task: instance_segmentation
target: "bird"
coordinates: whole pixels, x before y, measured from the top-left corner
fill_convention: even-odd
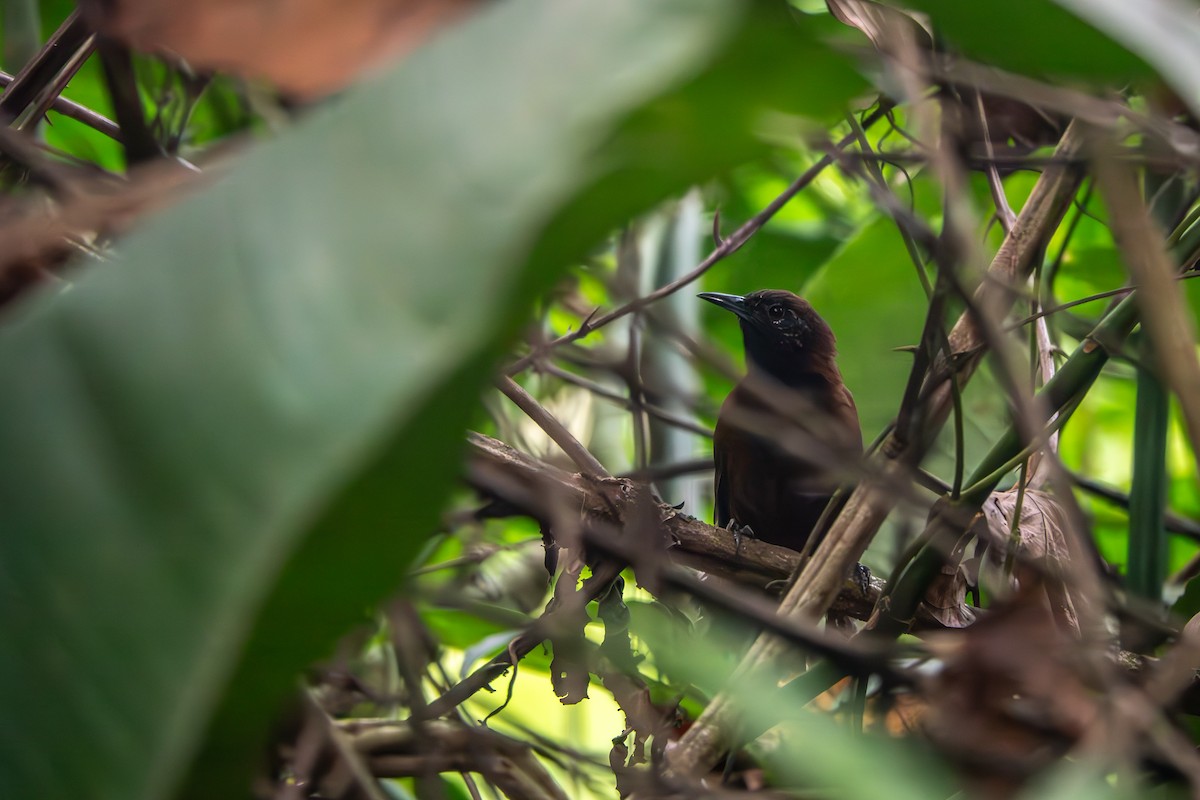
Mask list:
[[[829,463],[851,463],[862,455],[863,443],[857,408],[836,362],[836,339],[830,326],[805,299],[787,290],[767,289],[744,295],[704,292],[697,296],[737,315],[741,326],[747,372],[724,400],[714,430],[715,525],[732,530],[739,545],[742,535],[803,552],[812,532],[841,481]]]

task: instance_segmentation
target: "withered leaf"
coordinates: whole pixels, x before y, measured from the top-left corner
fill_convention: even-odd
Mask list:
[[[476,5],[475,0],[341,0],[335,3],[324,0],[208,0],[204,2],[180,3],[163,0],[88,0],[79,4],[99,30],[141,51],[172,54],[196,67],[221,70],[266,80],[299,97],[317,97],[343,88],[363,71],[375,68],[415,48],[440,27]]]

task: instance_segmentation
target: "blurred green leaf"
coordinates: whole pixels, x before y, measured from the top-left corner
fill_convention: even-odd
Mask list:
[[[0,340],[0,362],[11,385],[0,400],[5,538],[0,546],[6,613],[0,621],[0,702],[6,710],[0,794],[6,797],[158,798],[170,795],[192,763],[187,794],[208,797],[240,794],[268,722],[297,673],[400,579],[431,529],[457,467],[462,430],[502,348],[557,269],[650,202],[763,150],[751,130],[768,108],[828,110],[862,83],[843,59],[771,13],[717,0],[562,4],[517,0],[488,8],[414,56],[394,74],[331,101],[292,132],[244,157],[225,179],[127,239],[115,261],[90,268],[67,294],[38,297],[11,316]],[[802,58],[820,65],[825,84],[813,101],[790,84]]]
[[[496,606],[497,619],[488,619],[462,610],[430,607],[421,609],[421,620],[433,635],[444,645],[464,650],[492,636],[512,631],[516,626],[504,624],[498,620],[503,615],[513,615],[512,610]],[[529,620],[522,618],[522,623]]]
[[[671,613],[660,603],[630,602],[629,606],[630,616],[630,631],[644,646],[643,650],[653,655],[655,665],[668,684],[683,687],[693,684],[705,697],[710,697],[717,692],[732,672],[741,654],[740,650],[714,646],[715,642],[729,643],[733,641],[728,632],[718,628],[714,636],[708,636],[706,624],[704,632],[698,631],[688,623]],[[705,661],[701,671],[693,663],[707,648],[712,648],[715,655],[711,661]]]
[[[954,0],[912,0],[902,5],[926,12],[931,16],[934,30],[967,56],[1016,71],[1043,76],[1071,76],[1097,81],[1126,81],[1135,77],[1152,75],[1153,71],[1146,62],[1088,23],[1050,0],[1009,0],[1003,3],[965,3]]]
[[[1184,785],[1165,783],[1157,785],[1126,779],[1123,774],[1119,780],[1113,780],[1113,765],[1096,760],[1064,760],[1037,778],[1021,796],[1030,800],[1138,800],[1145,798],[1168,800],[1181,799],[1191,796]]]
[[[1140,0],[1136,4],[1124,0],[1054,0],[1057,4],[1069,10],[1102,31],[1157,68],[1161,76],[1169,82],[1194,113],[1200,110],[1200,55],[1195,45],[1200,39],[1200,25],[1194,4],[1179,3],[1174,0]]]
[[[818,789],[837,797],[940,798],[953,794],[946,771],[910,743],[856,732],[822,714],[799,706],[771,681],[764,679],[728,681],[730,656],[739,657],[750,646],[743,627],[740,649],[730,650],[737,639],[710,635],[694,636],[661,610],[639,609],[631,604],[635,632],[647,640],[660,668],[668,668],[676,679],[691,683],[711,693],[719,688],[730,693],[752,729],[765,730],[779,725],[775,746],[760,753],[775,776],[787,785]],[[870,763],[871,769],[862,769],[862,763]]]

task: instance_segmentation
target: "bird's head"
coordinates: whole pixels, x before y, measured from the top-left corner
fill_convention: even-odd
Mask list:
[[[747,358],[750,362],[785,383],[791,383],[804,372],[821,369],[832,363],[836,353],[835,338],[830,327],[805,299],[785,290],[762,290],[742,296],[718,293],[702,293],[697,296],[736,314],[739,319]]]

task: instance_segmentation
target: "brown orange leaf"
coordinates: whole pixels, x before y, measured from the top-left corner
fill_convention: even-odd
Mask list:
[[[81,0],[80,6],[98,31],[118,39],[138,50],[176,56],[194,66],[268,80],[280,88],[301,98],[319,97],[345,87],[364,71],[375,69],[417,47],[436,30],[475,6],[476,0],[211,0],[183,4],[166,0]]]

